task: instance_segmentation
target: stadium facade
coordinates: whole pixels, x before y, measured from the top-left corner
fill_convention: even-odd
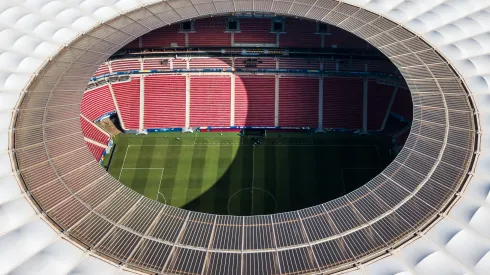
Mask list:
[[[486,178],[488,161],[486,130],[490,78],[488,68],[490,45],[490,5],[484,1],[381,1],[355,0],[338,2],[333,0],[309,1],[144,1],[140,0],[104,1],[6,1],[0,4],[1,93],[2,103],[2,142],[0,196],[0,274],[109,274],[134,272],[176,274],[307,274],[344,272],[348,274],[486,274],[490,268],[490,253],[488,196],[490,184]],[[384,172],[365,186],[342,198],[313,208],[278,215],[244,218],[207,215],[166,207],[137,195],[106,174],[93,159],[83,141],[79,123],[79,103],[88,81],[100,64],[119,48],[150,30],[187,19],[236,12],[270,13],[314,19],[341,27],[365,39],[389,57],[404,75],[414,97],[414,123],[406,146]],[[374,201],[381,197],[391,207],[387,210]],[[67,129],[73,129],[74,134],[67,138]]]

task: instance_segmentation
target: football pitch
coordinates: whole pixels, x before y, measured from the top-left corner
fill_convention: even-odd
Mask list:
[[[247,137],[241,137],[236,133],[197,132],[193,133],[151,133],[147,135],[137,135],[123,134],[116,136],[114,140],[116,145],[112,156],[106,157],[106,162],[110,159],[109,173],[127,186],[148,197],[173,206],[195,211],[227,215],[258,215],[289,211],[319,204],[343,195],[355,189],[368,181],[382,170],[391,160],[387,147],[387,142],[375,137],[362,137],[349,133],[310,134],[306,133],[268,133],[267,137],[261,139],[261,144],[254,146],[251,139]]]

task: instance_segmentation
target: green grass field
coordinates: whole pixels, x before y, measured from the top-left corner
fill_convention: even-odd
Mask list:
[[[315,205],[333,199],[351,191],[363,184],[381,171],[391,159],[388,153],[387,142],[380,137],[361,137],[353,134],[339,133],[318,134],[292,133],[283,134],[271,133],[261,140],[261,145],[253,146],[249,137],[241,137],[236,133],[200,133],[153,133],[146,135],[134,135],[122,134],[115,138],[116,145],[108,172],[127,186],[148,197],[170,205],[196,211],[220,214],[243,215],[258,215],[289,211]]]

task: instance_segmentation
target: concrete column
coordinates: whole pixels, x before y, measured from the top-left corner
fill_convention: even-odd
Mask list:
[[[235,91],[236,75],[234,74],[232,74],[230,84],[231,82],[230,93],[231,91],[230,98],[230,126],[234,126],[235,122],[234,123],[235,107]]]
[[[144,78],[142,75],[140,78],[140,96],[139,107],[140,112],[139,113],[139,130],[140,132],[144,130],[144,100],[145,96],[144,93],[145,87],[144,82]]]
[[[185,90],[186,96],[185,115],[185,128],[189,128],[190,126],[190,82],[191,80],[189,75],[186,75],[186,92]]]
[[[363,122],[361,134],[367,134],[368,114],[368,80],[369,79],[365,78],[363,80]]]
[[[275,78],[275,105],[274,122],[274,126],[279,126],[279,88],[280,82],[279,75],[276,75]]]
[[[126,128],[120,112],[119,107],[117,103],[117,102],[113,89],[112,84],[109,84],[109,86],[110,92],[116,108],[117,114],[119,118],[120,124],[121,122],[121,127],[126,130],[128,128]]]
[[[141,35],[139,38],[139,48],[143,48],[143,40]]]
[[[319,78],[319,92],[318,111],[318,128],[319,130],[323,129],[323,92],[324,78],[323,76]]]
[[[379,129],[380,131],[384,130],[385,127],[388,119],[391,112],[392,107],[394,103],[398,90],[399,87],[397,86],[395,86],[394,90],[390,99],[390,101],[385,114],[381,128]]]

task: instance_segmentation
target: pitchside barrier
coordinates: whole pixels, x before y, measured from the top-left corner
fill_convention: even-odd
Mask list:
[[[316,76],[330,76],[353,77],[383,78],[390,80],[390,83],[398,83],[402,84],[403,81],[401,77],[390,73],[367,72],[363,71],[358,72],[354,71],[345,72],[326,70],[289,69],[254,69],[232,68],[203,68],[201,69],[184,69],[162,70],[132,70],[128,71],[111,73],[98,76],[91,78],[91,81],[97,81],[97,80],[115,76],[138,74],[154,74],[158,73],[162,74],[185,73],[220,73],[218,72],[227,73],[239,72],[248,73],[268,73],[275,74],[279,73],[302,74],[310,74]]]

